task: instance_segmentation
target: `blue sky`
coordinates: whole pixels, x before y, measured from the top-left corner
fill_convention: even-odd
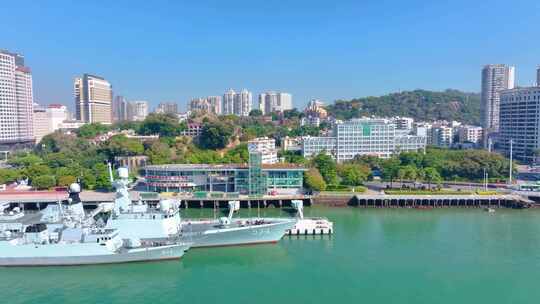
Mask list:
[[[420,88],[438,90],[453,88],[479,92],[481,66],[488,63],[506,63],[515,65],[519,84],[528,85],[534,82],[534,71],[540,60],[540,0],[424,1],[417,0],[399,1],[378,0],[336,1],[271,1],[224,1],[3,1],[0,22],[0,48],[22,53],[33,71],[35,99],[41,103],[63,103],[72,106],[72,82],[74,77],[85,72],[101,75],[112,82],[115,93],[131,99],[145,99],[155,105],[162,101],[176,101],[184,108],[189,98],[210,95],[220,95],[230,87],[237,89],[246,88],[256,94],[265,90],[279,90],[292,93],[295,106],[302,106],[311,98],[320,98],[330,103],[336,100]]]

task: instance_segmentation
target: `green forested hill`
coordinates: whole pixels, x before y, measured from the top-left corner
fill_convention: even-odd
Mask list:
[[[327,107],[328,113],[339,119],[345,120],[358,117],[375,115],[383,117],[400,116],[412,117],[416,120],[455,120],[477,125],[480,123],[480,94],[476,93],[467,93],[456,90],[449,90],[442,92],[438,92],[423,90],[408,91],[386,95],[378,97],[366,97],[354,99],[349,101],[339,100]]]

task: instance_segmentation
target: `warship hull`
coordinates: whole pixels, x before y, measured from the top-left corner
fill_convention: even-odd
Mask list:
[[[182,244],[178,244],[144,248],[128,249],[124,249],[117,252],[110,252],[105,247],[99,248],[91,248],[86,246],[60,245],[32,245],[25,246],[0,245],[0,266],[64,266],[87,265],[109,264],[135,262],[155,261],[162,260],[178,259],[182,257],[189,246]],[[15,249],[8,247],[19,247]]]
[[[286,231],[294,227],[296,221],[288,220],[283,220],[265,224],[244,226],[238,225],[231,227],[218,228],[216,221],[188,221],[184,223],[182,235],[184,241],[192,243],[191,248],[230,246],[266,243],[274,243],[279,241],[284,235]]]

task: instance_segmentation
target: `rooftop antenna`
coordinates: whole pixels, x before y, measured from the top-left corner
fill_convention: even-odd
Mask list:
[[[107,162],[108,172],[109,170],[109,176],[111,184],[114,182],[113,174],[112,170],[112,166],[110,162]]]

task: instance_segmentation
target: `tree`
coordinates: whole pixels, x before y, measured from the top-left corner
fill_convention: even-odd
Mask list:
[[[331,156],[328,155],[323,151],[313,158],[312,162],[317,169],[318,169],[320,173],[323,177],[326,184],[333,185],[337,184],[337,178],[336,163]]]
[[[95,179],[95,187],[96,189],[105,190],[111,190],[112,188],[108,168],[104,163],[99,163],[101,164],[96,164],[93,169],[93,173],[96,178]]]
[[[62,152],[58,152],[56,153],[52,153],[46,154],[45,162],[48,167],[52,168],[56,168],[68,166],[76,161],[66,155],[67,154]]]
[[[149,149],[147,149],[146,154],[149,158],[150,163],[155,164],[163,164],[170,163],[171,161],[171,151],[168,145],[162,142],[158,141],[154,141],[151,145]]]
[[[122,134],[113,136],[107,141],[103,144],[102,151],[107,154],[110,160],[114,159],[115,156],[128,156],[141,155],[144,151],[144,147],[139,141],[135,139],[131,139]]]
[[[85,124],[79,128],[77,132],[80,137],[85,138],[93,138],[101,134],[103,134],[110,130],[111,129],[107,126],[100,123],[87,123],[89,124]]]
[[[393,187],[393,182],[398,175],[399,167],[399,160],[395,158],[391,158],[382,162],[382,174],[384,179],[390,181],[390,187]]]
[[[34,177],[31,181],[31,184],[34,188],[39,189],[49,189],[57,184],[54,177],[50,175],[41,175],[43,176],[38,176]]]
[[[278,154],[279,157],[284,158],[285,162],[289,163],[300,164],[305,164],[306,160],[299,151],[279,151]]]
[[[254,109],[250,111],[249,116],[252,117],[259,117],[263,115],[262,111],[259,109]]]
[[[18,169],[10,169],[0,168],[0,184],[2,184],[14,182],[22,178],[21,171]]]
[[[341,178],[341,184],[345,185],[354,186],[360,185],[364,183],[368,178],[372,171],[368,167],[364,165],[352,164],[342,164],[337,167],[338,174]]]
[[[138,131],[141,135],[155,135],[157,134],[161,137],[174,137],[180,135],[185,126],[179,123],[176,115],[172,114],[150,113],[145,119],[142,123]]]
[[[416,167],[412,165],[408,165],[403,167],[404,173],[404,178],[411,181],[416,182],[417,176],[418,176]]]
[[[249,160],[249,154],[247,144],[243,143],[243,144],[238,145],[232,149],[228,150],[224,156],[223,158],[223,162],[228,163],[247,163]]]
[[[439,184],[442,180],[442,179],[439,173],[435,168],[431,167],[428,167],[424,169],[425,174],[425,178],[427,179],[430,190],[431,188],[431,184],[434,183]]]
[[[306,188],[316,191],[324,191],[326,188],[326,183],[323,177],[320,173],[316,168],[310,168],[305,174],[304,183]]]
[[[285,119],[300,118],[303,116],[303,113],[299,112],[296,108],[294,108],[290,110],[285,110],[283,113],[283,115]]]
[[[26,168],[25,169],[25,176],[26,176],[31,180],[39,176],[52,175],[52,171],[48,166],[41,164],[33,164]]]
[[[28,153],[24,153],[20,154],[17,154],[8,160],[8,164],[9,164],[16,167],[27,167],[34,164],[39,164],[43,162],[43,160],[38,156],[34,154]]]
[[[206,149],[222,149],[226,147],[229,143],[229,139],[232,135],[233,131],[232,127],[227,124],[223,123],[215,122],[216,123],[210,122],[204,125],[201,131],[201,133],[198,139],[198,144],[201,148]]]
[[[58,186],[68,186],[77,181],[77,179],[75,176],[65,175],[66,176],[62,176],[58,177],[58,181],[57,182]]]

